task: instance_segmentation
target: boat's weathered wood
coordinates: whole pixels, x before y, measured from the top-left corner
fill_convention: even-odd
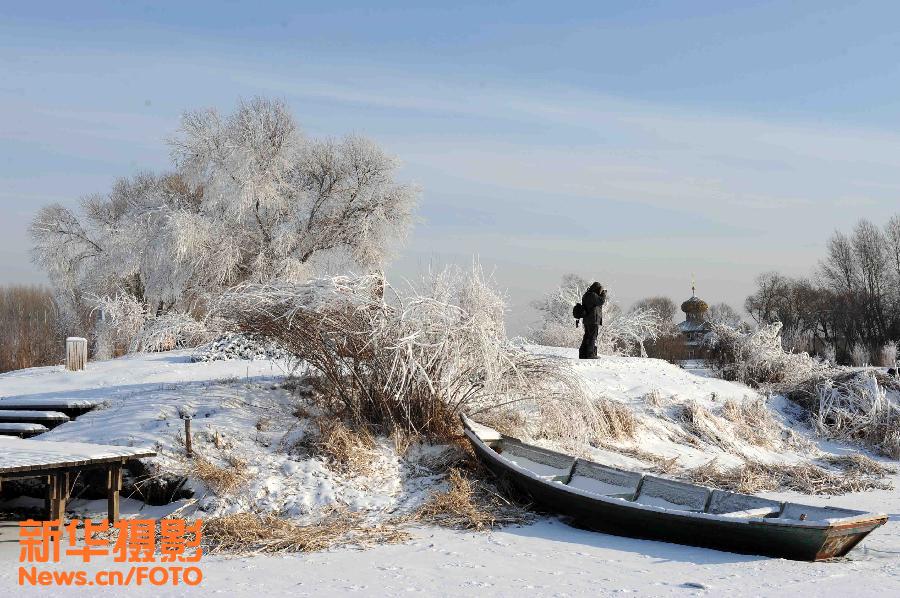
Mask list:
[[[479,459],[485,466],[543,508],[568,516],[577,526],[616,534],[713,548],[741,553],[765,555],[798,560],[820,560],[844,555],[873,530],[886,522],[888,516],[844,509],[823,508],[779,502],[631,472],[631,476],[614,474],[622,471],[581,460],[575,461],[568,478],[552,474],[570,457],[505,437],[485,443],[469,425],[470,420],[464,417],[465,432]]]

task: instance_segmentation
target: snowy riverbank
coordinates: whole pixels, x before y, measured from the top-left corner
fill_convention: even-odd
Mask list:
[[[578,531],[552,518],[488,533],[463,533],[428,527],[414,528],[412,541],[363,551],[346,548],[311,554],[203,559],[203,592],[233,595],[336,595],[351,594],[408,595],[456,595],[473,591],[483,595],[610,595],[633,592],[642,595],[845,595],[892,595],[900,590],[900,475],[893,475],[894,488],[832,497],[779,492],[770,495],[815,504],[832,504],[888,513],[892,517],[845,560],[829,563],[800,563]],[[330,471],[321,461],[288,455],[278,449],[291,425],[301,430],[304,423],[291,413],[292,395],[279,387],[280,365],[266,361],[222,361],[191,364],[187,352],[169,352],[91,363],[87,371],[74,374],[52,366],[0,375],[0,398],[30,396],[100,398],[107,406],[41,436],[40,440],[74,440],[155,446],[169,465],[177,463],[179,452],[180,412],[189,408],[197,418],[200,449],[212,452],[212,438],[247,460],[251,473],[246,490],[233,503],[210,502],[211,513],[237,511],[256,504],[300,519],[321,507],[337,504],[374,513],[422,500],[434,483],[417,475],[387,450],[379,455],[380,465],[368,481],[351,480]],[[686,465],[699,465],[712,459],[735,459],[717,446],[677,444],[666,440],[674,422],[656,416],[662,411],[646,403],[648,394],[671,404],[692,400],[713,410],[727,400],[756,400],[757,394],[747,387],[696,375],[658,360],[610,358],[572,364],[593,393],[628,404],[644,421],[638,441],[643,449],[677,457]],[[3,522],[0,528],[0,588],[18,591],[16,575],[18,555],[17,530],[13,522]],[[123,512],[158,518],[175,507],[147,507],[136,501],[126,501]],[[800,452],[782,454],[737,444],[758,458],[793,461],[804,458]],[[144,588],[129,588],[131,595],[181,596],[187,588]],[[624,465],[640,466],[633,458],[598,450],[595,456]],[[780,421],[795,426],[782,402],[773,398],[768,404]],[[74,500],[72,508],[83,514],[103,510],[100,504]],[[536,347],[531,350],[562,359],[572,358],[571,351]],[[27,589],[23,594],[77,594],[76,589]],[[123,567],[103,558],[86,566],[87,571]],[[816,442],[819,451],[842,452],[846,447]],[[92,587],[92,595],[121,595],[121,587],[104,592]],[[197,487],[199,504],[202,508],[203,487]],[[797,433],[808,437],[808,432],[797,426]]]

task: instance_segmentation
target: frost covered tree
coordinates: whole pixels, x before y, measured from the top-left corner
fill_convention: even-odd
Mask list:
[[[725,324],[733,328],[739,328],[743,322],[741,315],[730,305],[724,302],[720,302],[709,306],[709,308],[706,316],[708,321],[712,323]]]
[[[239,104],[235,112],[224,116],[212,109],[185,113],[180,129],[170,143],[174,165],[170,174],[143,174],[119,180],[108,193],[85,197],[78,212],[56,204],[41,209],[30,226],[36,260],[46,269],[64,306],[81,317],[102,298],[121,297],[140,303],[147,319],[173,311],[196,314],[203,311],[202,300],[240,282],[275,279],[302,280],[332,268],[375,270],[383,264],[393,245],[404,237],[412,221],[418,194],[416,188],[396,182],[397,162],[374,142],[354,135],[338,140],[304,137],[284,103],[259,98]]]
[[[636,311],[642,309],[653,311],[657,315],[660,322],[660,326],[665,330],[673,328],[678,308],[674,302],[670,298],[662,296],[655,296],[642,299],[634,303],[631,308],[631,311]]]

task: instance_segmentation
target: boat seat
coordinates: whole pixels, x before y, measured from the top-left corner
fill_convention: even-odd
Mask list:
[[[776,515],[780,512],[780,507],[760,507],[760,508],[735,511],[720,513],[715,514],[726,517],[739,518],[753,518],[768,517]]]
[[[564,483],[568,480],[576,459],[573,457],[542,448],[524,444],[517,440],[504,437],[501,455],[508,460],[540,477],[553,481],[560,481]]]
[[[644,474],[637,472],[626,471],[580,459],[577,459],[575,463],[568,485],[573,488],[600,495],[622,498],[629,500],[633,499]]]
[[[697,512],[703,512],[706,506],[710,490],[704,487],[653,476],[644,476],[639,492],[635,502],[646,505],[678,510],[683,510]]]
[[[750,515],[751,516],[762,516],[780,513],[782,508],[781,502],[750,495],[720,490],[713,490],[711,495],[707,512],[711,514],[719,514],[727,516],[742,516],[735,513],[765,511],[765,513]]]
[[[817,521],[842,518],[865,514],[865,512],[861,511],[831,507],[820,507],[790,503],[785,503],[784,508],[779,518],[800,520],[803,519],[813,521]]]

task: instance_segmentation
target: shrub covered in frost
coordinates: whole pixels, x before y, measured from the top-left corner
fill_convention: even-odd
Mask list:
[[[876,372],[869,370],[853,373],[841,380],[826,379],[816,386],[817,406],[814,423],[818,433],[829,438],[861,442],[883,454],[900,460],[900,391],[880,383]]]
[[[275,343],[249,335],[238,333],[227,333],[198,348],[192,356],[192,362],[204,362],[226,360],[260,360],[264,359],[281,360],[290,358],[290,354]]]
[[[573,377],[567,376],[568,369],[560,363],[528,353],[508,340],[503,322],[504,302],[477,266],[469,273],[453,268],[432,274],[417,287],[403,292],[389,285],[381,275],[328,277],[301,283],[285,281],[241,285],[219,299],[214,309],[246,331],[276,340],[308,364],[315,378],[316,398],[324,410],[352,421],[358,427],[386,434],[395,433],[447,438],[458,435],[459,413],[473,413],[526,400],[571,400],[580,395]]]
[[[172,312],[159,315],[148,313],[147,306],[128,293],[122,293],[114,296],[94,297],[92,299],[98,320],[94,330],[95,357],[102,359],[110,358],[123,353],[144,352],[155,352],[194,347],[210,340],[215,334],[217,323],[208,319],[198,320],[186,313]]]
[[[704,341],[710,349],[711,361],[724,379],[741,382],[757,386],[765,384],[795,385],[824,374],[827,364],[812,357],[806,353],[797,353],[785,351],[780,338],[781,323],[777,322],[751,331],[746,331],[723,324],[712,323],[712,331]]]

